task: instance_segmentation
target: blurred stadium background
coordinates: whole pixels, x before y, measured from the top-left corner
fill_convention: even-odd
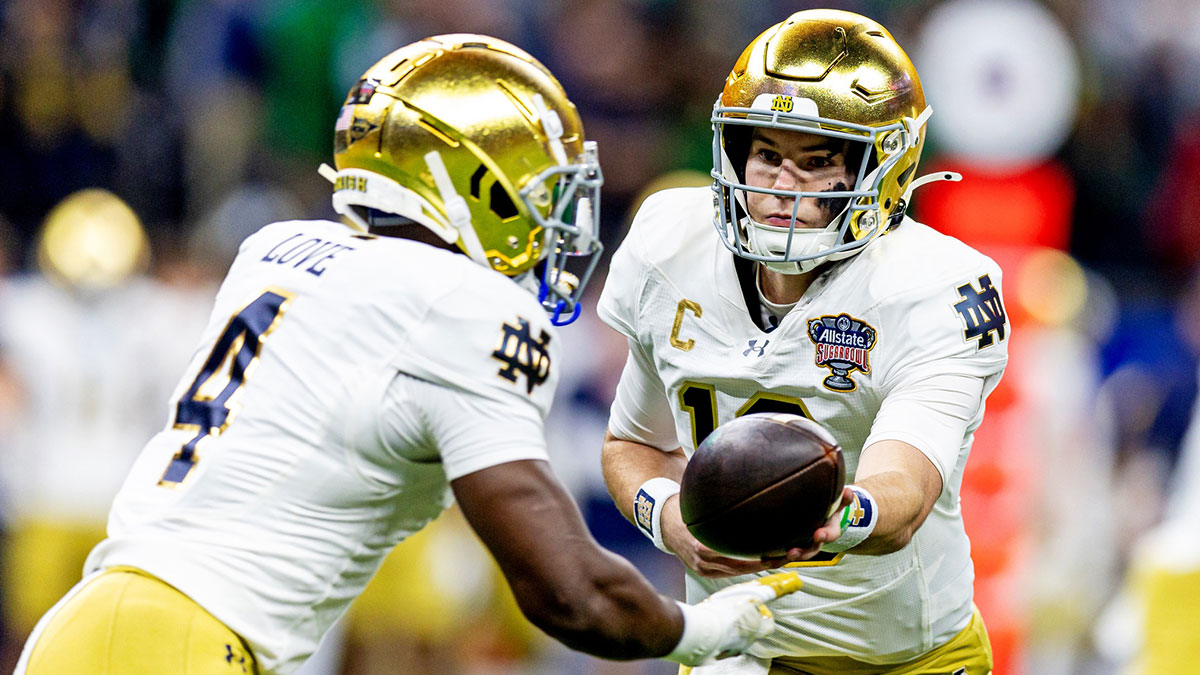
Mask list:
[[[589,137],[599,141],[605,178],[603,234],[611,252],[642,195],[664,186],[706,182],[710,158],[709,110],[733,61],[756,33],[799,9],[826,5],[857,11],[885,23],[916,62],[935,112],[921,173],[944,167],[964,173],[964,182],[936,184],[917,193],[914,216],[985,251],[1001,262],[1013,336],[1009,371],[990,402],[968,469],[962,499],[977,568],[976,592],[997,652],[997,675],[1128,672],[1144,641],[1135,582],[1167,558],[1192,575],[1192,586],[1163,590],[1181,612],[1199,605],[1200,492],[1197,453],[1188,434],[1196,395],[1200,326],[1200,3],[1186,0],[868,0],[854,1],[606,0],[0,0],[0,490],[3,632],[2,669],[9,668],[32,622],[78,577],[86,551],[103,535],[103,513],[140,444],[167,418],[167,397],[192,350],[216,285],[243,237],[271,220],[333,216],[317,164],[330,158],[333,120],[346,92],[365,68],[392,49],[429,34],[478,31],[513,41],[547,63],[580,108]],[[564,651],[520,620],[494,569],[459,517],[452,513],[403,547],[305,673],[674,673],[664,662],[607,663]],[[577,497],[598,540],[637,563],[667,593],[682,592],[678,563],[654,549],[612,509],[599,476],[598,450],[625,345],[587,315],[562,337],[570,343],[549,434],[557,469]],[[1151,639],[1198,640],[1194,623]]]

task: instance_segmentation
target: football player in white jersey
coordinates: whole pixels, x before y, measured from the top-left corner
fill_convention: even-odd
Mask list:
[[[589,535],[577,508],[549,468],[541,427],[554,390],[559,341],[551,324],[570,320],[590,264],[571,277],[564,266],[594,257],[600,175],[594,147],[585,142],[578,114],[553,76],[521,49],[477,34],[433,37],[398,50],[372,67],[352,90],[336,122],[335,135],[334,208],[359,228],[328,221],[294,221],[271,224],[246,240],[219,291],[199,348],[175,392],[169,425],[146,445],[112,506],[107,537],[89,556],[85,578],[44,617],[27,643],[16,672],[34,674],[290,673],[303,662],[397,543],[439,515],[454,500],[498,562],[528,618],[571,647],[609,658],[666,657],[690,665],[738,652],[773,628],[765,601],[798,588],[794,573],[748,584],[696,608],[660,596],[627,562],[601,549]]]
[[[799,569],[806,587],[776,604],[777,631],[740,658],[694,670],[699,673],[986,673],[991,669],[990,645],[972,602],[973,569],[957,499],[963,470],[985,403],[1006,365],[1008,329],[1000,294],[1001,272],[989,258],[904,216],[910,192],[928,178],[914,180],[929,113],[915,68],[885,28],[864,16],[840,11],[802,11],[761,33],[739,57],[714,108],[713,187],[665,190],[645,200],[613,261],[597,310],[601,318],[628,338],[630,351],[616,394],[603,453],[604,476],[619,508],[660,547],[686,563],[689,601],[786,563]],[[743,561],[720,556],[691,537],[680,517],[677,494],[686,459],[717,425],[752,412],[791,412],[817,420],[833,434],[845,452],[848,480],[841,510],[814,534],[815,545],[780,559]]]

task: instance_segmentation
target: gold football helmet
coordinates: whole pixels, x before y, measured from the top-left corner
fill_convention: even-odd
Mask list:
[[[925,139],[924,126],[932,111],[927,105],[914,65],[883,26],[865,17],[839,10],[804,10],[769,28],[748,45],[735,64],[714,107],[713,175],[717,212],[714,223],[725,245],[737,255],[762,262],[777,271],[793,274],[808,272],[824,261],[843,259],[861,251],[870,241],[900,222],[912,189],[930,180],[957,180],[957,175],[942,173],[912,181]],[[757,127],[796,131],[850,141],[847,164],[856,181],[849,189],[821,192],[787,191],[750,187],[743,178],[753,129]],[[787,229],[754,222],[745,210],[747,191],[793,197],[792,222]],[[796,227],[797,205],[802,198],[832,199],[837,206],[834,217],[824,229]]]
[[[146,270],[150,259],[149,239],[137,215],[121,198],[106,190],[88,187],[65,198],[48,213],[43,223],[37,243],[37,259],[39,267],[47,277],[64,286],[86,295],[98,293],[117,286]]]
[[[529,54],[501,40],[480,35],[460,34],[431,37],[394,51],[369,69],[351,90],[335,123],[335,173],[326,166],[322,172],[334,182],[333,208],[361,228],[412,223],[423,225],[476,261],[533,286],[556,324],[569,323],[579,312],[578,301],[603,248],[595,233],[599,222],[599,191],[602,181],[595,143],[585,141],[579,114],[553,75]],[[540,284],[532,279],[531,271],[540,274]]]

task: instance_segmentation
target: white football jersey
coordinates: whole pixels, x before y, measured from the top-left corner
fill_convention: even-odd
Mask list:
[[[357,234],[341,224],[325,221],[294,221],[270,225],[245,240],[218,294],[200,348],[174,394],[172,420],[145,447],[115,500],[109,522],[109,537],[91,553],[88,570],[126,564],[144,569],[184,592],[249,642],[266,673],[290,673],[315,649],[322,635],[362,590],[392,547],[439,515],[452,502],[449,480],[504,462],[547,458],[542,428],[555,389],[557,341],[540,303],[511,280],[462,256],[416,242]]]
[[[853,258],[828,266],[777,328],[765,333],[751,318],[734,266],[734,258],[712,230],[713,197],[709,188],[685,188],[662,191],[646,200],[614,259],[597,309],[601,318],[629,338],[631,351],[612,411],[610,428],[616,436],[668,450],[681,446],[688,456],[713,427],[750,412],[794,412],[814,419],[830,431],[844,450],[848,481],[852,481],[863,447],[888,439],[909,443],[928,456],[943,478],[943,493],[908,547],[885,556],[847,555],[798,565],[805,588],[773,604],[778,629],[752,649],[756,655],[845,656],[872,663],[896,663],[912,659],[957,634],[971,618],[973,569],[959,507],[959,489],[973,434],[983,418],[984,400],[998,382],[1006,363],[1008,326],[999,292],[1002,275],[995,263],[962,243],[908,219]],[[688,574],[689,601],[743,579],[704,579]]]
[[[165,403],[181,370],[191,358],[195,337],[206,321],[212,297],[168,287],[147,278],[135,278],[113,288],[89,294],[62,287],[41,276],[29,275],[8,280],[0,286],[0,351],[21,386],[21,406],[11,413],[15,420],[11,436],[0,440],[6,457],[1,470],[9,516],[15,519],[49,519],[61,522],[100,525],[140,446],[160,428],[167,417]]]

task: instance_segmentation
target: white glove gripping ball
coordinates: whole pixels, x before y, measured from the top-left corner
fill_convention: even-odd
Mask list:
[[[724,588],[695,605],[678,603],[684,617],[684,630],[679,642],[666,659],[691,667],[709,664],[717,660],[742,653],[758,640],[771,633],[775,626],[772,614],[764,604],[800,589],[801,581],[796,572],[781,572]]]

